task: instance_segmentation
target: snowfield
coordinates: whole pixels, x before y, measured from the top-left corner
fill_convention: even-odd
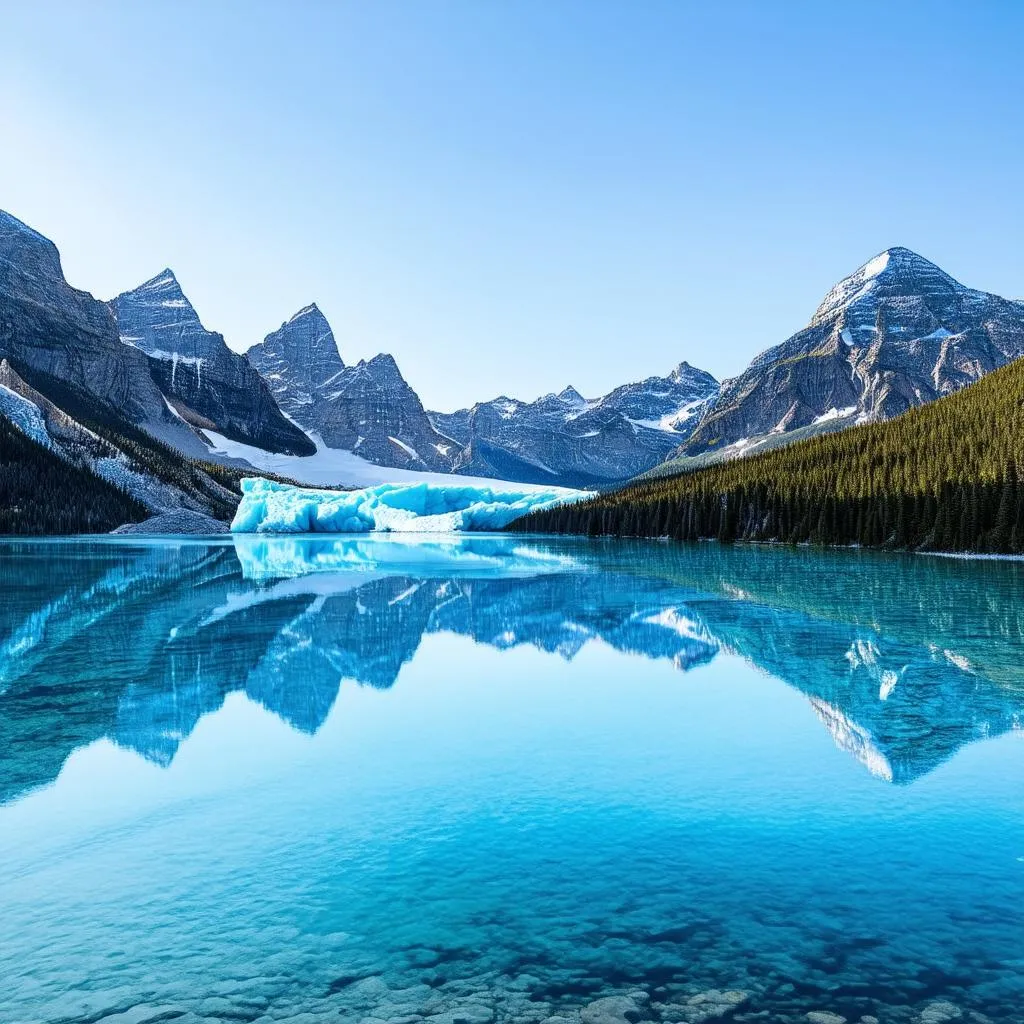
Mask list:
[[[229,439],[211,430],[204,430],[203,434],[211,440],[210,456],[244,460],[257,472],[267,472],[315,487],[362,487],[386,483],[410,483],[423,481],[456,485],[503,487],[502,483],[491,478],[404,469],[376,465],[348,450],[329,448],[315,432],[306,432],[318,449],[313,456],[297,456],[274,453]],[[512,483],[509,487],[524,491],[544,489],[543,485]]]
[[[387,483],[343,493],[295,487],[259,478],[244,478],[241,483],[243,495],[230,529],[235,533],[292,534],[296,533],[449,532],[498,530],[528,511],[545,509],[589,496],[589,492],[560,488],[542,488],[492,482],[482,485],[469,485],[452,482]]]

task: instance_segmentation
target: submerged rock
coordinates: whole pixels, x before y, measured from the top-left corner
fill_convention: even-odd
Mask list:
[[[580,1016],[582,1024],[629,1024],[639,1019],[639,1009],[635,1000],[628,996],[609,996],[590,1003],[581,1011]]]
[[[962,1011],[956,1004],[943,1000],[930,1003],[922,1012],[919,1019],[922,1024],[943,1024],[961,1017]]]
[[[807,1020],[812,1024],[846,1024],[846,1018],[829,1011],[811,1011],[806,1014]]]

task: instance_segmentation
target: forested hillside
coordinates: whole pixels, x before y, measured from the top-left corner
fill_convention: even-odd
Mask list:
[[[676,476],[642,481],[583,502],[525,516],[509,527],[518,531],[706,539],[877,546],[945,551],[1024,552],[1024,364],[1020,359],[959,392],[888,421],[821,436],[783,448]]]
[[[72,466],[25,435],[4,418],[0,416],[0,535],[21,534],[66,534],[106,532],[126,522],[140,522],[148,516],[146,508],[125,492],[101,479],[87,469]]]

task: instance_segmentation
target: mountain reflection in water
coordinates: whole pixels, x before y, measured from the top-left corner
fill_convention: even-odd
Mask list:
[[[500,650],[525,644],[568,660],[593,641],[688,672],[725,652],[739,656],[804,694],[835,741],[882,780],[908,784],[949,758],[964,744],[1021,727],[1024,716],[1024,672],[1020,658],[1024,628],[1023,565],[849,552],[488,537],[401,540],[368,538],[234,538],[219,543],[11,542],[0,546],[0,582],[7,597],[0,612],[0,803],[53,781],[72,750],[104,737],[166,766],[202,716],[215,711],[232,691],[241,691],[298,730],[314,734],[327,719],[343,681],[388,690],[427,634],[447,631]]]

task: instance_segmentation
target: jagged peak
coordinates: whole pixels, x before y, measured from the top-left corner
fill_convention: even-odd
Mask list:
[[[112,301],[115,305],[125,300],[157,295],[161,305],[170,305],[195,312],[190,302],[184,293],[174,272],[168,266],[161,271],[134,288],[125,291],[116,296]],[[144,301],[154,301],[148,298]]]
[[[263,342],[254,344],[252,348],[272,342],[283,334],[289,333],[288,329],[293,327],[304,328],[312,327],[321,329],[321,336],[316,340],[322,340],[329,336],[333,341],[333,333],[329,323],[315,302],[302,307],[287,320],[282,322],[276,330],[271,332],[264,338]]]
[[[27,236],[50,247],[56,247],[52,241],[7,211],[0,209],[0,226],[5,232]]]
[[[873,292],[892,296],[935,295],[942,294],[947,295],[964,290],[963,286],[935,264],[906,247],[896,246],[884,250],[860,266],[854,272],[837,283],[827,294],[811,319],[811,327],[833,317],[843,309]]]
[[[326,320],[326,319],[316,303],[312,302],[298,310],[285,324],[290,324],[309,316],[315,316],[321,319]]]
[[[181,288],[174,272],[169,267],[165,267],[164,269],[132,290],[132,292],[140,292],[148,290],[152,290],[173,289],[180,292]]]
[[[677,383],[685,381],[704,381],[713,386],[717,386],[719,382],[711,373],[699,367],[694,366],[683,359],[670,373],[668,379]]]
[[[353,367],[349,367],[349,371],[355,370],[362,373],[366,373],[379,380],[396,380],[404,384],[406,383],[394,357],[388,353],[379,353],[368,360],[362,359]]]
[[[866,279],[880,276],[887,272],[891,273],[901,270],[906,271],[945,274],[938,266],[914,251],[902,246],[894,246],[884,250],[862,265],[854,274],[860,274]]]
[[[0,251],[6,255],[4,276],[33,277],[40,273],[44,276],[64,281],[59,252],[54,242],[6,211],[0,210]],[[34,269],[30,269],[30,264],[34,265]]]
[[[560,400],[574,404],[584,404],[586,400],[572,385],[568,385],[556,395]]]
[[[170,267],[165,267],[162,271],[148,282],[159,285],[164,284],[169,284],[178,285],[178,281],[174,272]]]

